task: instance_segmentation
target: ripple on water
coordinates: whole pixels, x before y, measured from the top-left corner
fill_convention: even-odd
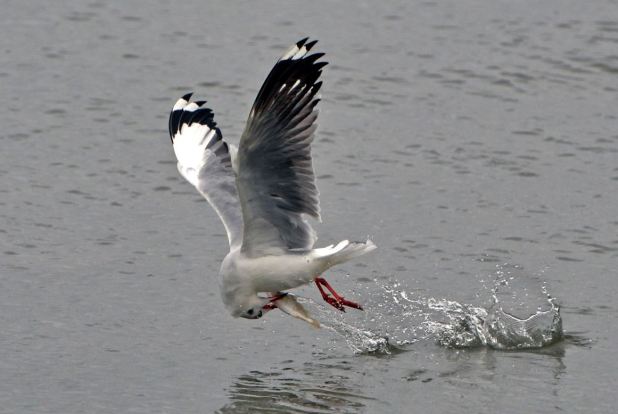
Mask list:
[[[355,413],[366,407],[366,402],[374,399],[364,395],[354,377],[345,374],[350,368],[345,361],[325,361],[317,359],[316,361],[306,362],[301,367],[293,366],[294,361],[284,361],[267,371],[252,371],[243,374],[236,378],[227,390],[230,402],[216,412],[221,414],[232,413],[278,412],[345,413]]]

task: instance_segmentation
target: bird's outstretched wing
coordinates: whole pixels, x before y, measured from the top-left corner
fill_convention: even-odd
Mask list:
[[[221,132],[216,126],[212,110],[203,106],[206,101],[190,102],[191,94],[187,94],[177,101],[170,114],[169,123],[169,130],[175,154],[178,160],[178,169],[182,176],[193,185],[208,201],[220,217],[226,229],[230,246],[239,246],[242,241],[242,216],[231,159],[229,146],[222,138]]]
[[[242,251],[249,256],[257,256],[267,254],[279,254],[290,249],[311,249],[316,239],[315,232],[304,218],[305,214],[320,220],[319,199],[312,164],[310,147],[317,124],[315,123],[318,113],[315,107],[320,99],[316,96],[322,84],[318,80],[327,62],[317,61],[325,54],[321,53],[307,54],[317,41],[308,42],[304,39],[298,42],[281,57],[269,74],[256,97],[239,144],[237,186],[241,202],[244,230]]]

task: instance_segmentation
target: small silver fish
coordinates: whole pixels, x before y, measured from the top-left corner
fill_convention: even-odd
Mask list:
[[[305,308],[297,301],[295,296],[291,294],[286,294],[286,295],[274,301],[274,305],[282,311],[294,317],[302,320],[308,323],[315,328],[320,328],[320,324],[318,320],[313,319]]]

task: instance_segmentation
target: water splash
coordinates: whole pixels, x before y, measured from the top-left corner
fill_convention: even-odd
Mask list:
[[[502,264],[497,266],[491,288],[487,290],[488,302],[486,306],[463,304],[453,300],[416,296],[403,288],[399,282],[383,285],[380,293],[368,303],[365,319],[351,322],[338,313],[312,303],[312,312],[318,315],[324,327],[342,336],[354,353],[391,353],[421,340],[434,340],[442,346],[459,348],[486,347],[503,350],[515,350],[541,348],[555,343],[563,338],[562,321],[559,307],[555,299],[550,295],[540,275],[528,275],[521,266]]]
[[[547,291],[546,285],[540,277],[526,274],[521,266],[504,264],[497,266],[494,282],[491,291],[491,304],[486,307],[466,305],[453,301],[429,299],[426,304],[428,309],[442,314],[447,320],[442,322],[431,319],[425,321],[426,332],[434,335],[440,344],[451,347],[468,347],[487,346],[495,349],[508,350],[539,348],[553,344],[562,338],[563,334],[560,309],[555,300]]]
[[[301,297],[297,297],[298,302],[311,309],[311,313],[320,321],[321,327],[335,333],[344,338],[349,348],[356,354],[367,353],[390,354],[393,350],[387,338],[369,329],[364,329],[347,322],[339,311],[333,311],[317,303],[309,298]]]

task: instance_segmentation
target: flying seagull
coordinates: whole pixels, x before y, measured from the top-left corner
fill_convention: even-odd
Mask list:
[[[226,309],[235,317],[258,319],[270,310],[278,308],[296,317],[318,325],[287,290],[314,282],[326,302],[344,312],[346,306],[363,310],[360,305],[339,295],[321,275],[329,268],[376,249],[373,241],[359,242],[342,241],[329,247],[313,248],[317,236],[305,216],[321,221],[318,194],[313,170],[310,146],[317,126],[319,92],[322,82],[318,81],[326,62],[320,61],[324,53],[308,53],[316,43],[305,38],[293,45],[276,63],[263,84],[254,102],[238,147],[228,144],[216,124],[212,110],[204,106],[205,101],[191,101],[192,94],[185,95],[174,104],[169,120],[169,130],[180,174],[204,196],[219,216],[227,232],[230,249],[220,267],[220,292]]]

